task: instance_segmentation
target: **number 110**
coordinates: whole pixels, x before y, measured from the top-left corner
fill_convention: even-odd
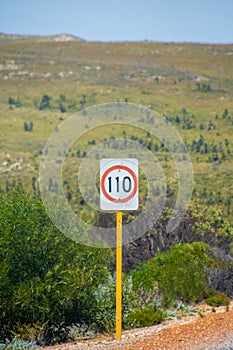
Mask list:
[[[122,181],[122,187],[123,191],[127,193],[131,191],[132,184],[131,183],[131,178],[129,176],[125,176]],[[115,176],[116,188],[116,192],[119,193],[120,191],[120,185],[119,176],[117,176],[116,178]],[[114,183],[114,179],[112,180],[112,177],[111,175],[108,179],[109,193],[113,192],[112,191],[112,182],[113,180]]]

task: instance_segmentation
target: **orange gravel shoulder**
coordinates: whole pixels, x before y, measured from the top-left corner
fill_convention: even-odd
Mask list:
[[[205,350],[209,348],[216,349],[216,346],[233,337],[233,311],[221,314],[215,314],[209,315],[203,318],[195,319],[195,321],[185,324],[175,325],[163,329],[155,335],[140,340],[124,347],[124,350],[129,350],[136,349],[140,350],[149,349],[153,350],[156,349],[175,349],[179,350],[184,349],[201,349]],[[110,349],[120,349],[116,346]]]
[[[230,311],[226,311],[225,308],[216,308],[216,312],[212,312],[209,308],[202,309],[205,316],[201,317],[197,314],[184,317],[180,319],[175,319],[167,321],[159,325],[139,329],[135,329],[123,332],[121,340],[117,341],[110,337],[98,337],[94,339],[78,340],[74,342],[55,346],[44,347],[43,350],[75,350],[87,348],[91,350],[99,349],[114,350],[184,350],[199,350],[216,349],[218,345],[222,344],[228,340],[233,339],[233,305],[231,302]]]

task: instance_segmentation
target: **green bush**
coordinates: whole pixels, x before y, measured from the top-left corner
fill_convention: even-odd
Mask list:
[[[95,293],[96,303],[98,310],[96,314],[95,323],[96,328],[100,331],[109,331],[114,329],[115,325],[116,291],[116,280],[110,274],[107,283],[99,285]],[[130,323],[128,319],[128,316],[132,310],[135,310],[138,305],[138,295],[133,291],[132,284],[132,277],[123,274],[122,287],[122,325],[124,329],[130,328]]]
[[[154,287],[157,282],[158,276],[157,271],[150,262],[149,260],[148,262],[140,264],[134,269],[130,272],[131,277],[132,275],[133,281],[133,287],[136,292],[140,289],[145,290],[153,290]],[[151,262],[153,261],[152,259]]]
[[[230,299],[225,295],[221,293],[216,292],[215,295],[209,296],[205,301],[207,305],[216,307],[223,306],[229,306],[230,302]]]
[[[12,333],[19,334],[22,328],[33,330],[35,324],[43,328],[43,340],[40,333],[40,342],[49,343],[59,340],[65,340],[69,325],[77,323],[93,323],[98,310],[96,306],[94,294],[99,284],[105,283],[109,274],[109,266],[111,259],[110,251],[106,249],[99,249],[83,246],[72,241],[58,231],[47,216],[43,205],[40,199],[33,199],[28,194],[18,191],[14,191],[0,195],[0,257],[1,262],[0,269],[0,342],[11,337]]]
[[[183,313],[194,313],[198,311],[194,308],[194,307],[190,305],[186,305],[182,302],[180,301],[176,301],[174,304],[174,308],[177,310],[182,312]]]
[[[145,307],[145,308],[135,311],[131,312],[128,317],[129,322],[131,322],[131,326],[138,327],[145,327],[161,323],[164,319],[163,311],[159,310],[155,312],[153,308]]]
[[[206,282],[206,277],[210,267],[212,266],[213,260],[211,248],[207,244],[200,242],[196,242],[191,244],[180,244],[173,247],[167,252],[158,254],[157,256],[149,261],[138,266],[131,274],[133,278],[133,283],[136,290],[141,287],[148,289],[152,289],[154,285],[158,285],[159,291],[165,305],[173,303],[177,299],[189,302],[196,302],[202,299],[204,294],[208,288]]]
[[[26,350],[24,349],[32,350],[38,348],[38,346],[36,344],[29,342],[21,340],[20,340],[15,337],[12,341],[13,342],[7,341],[6,340],[5,344],[0,344],[0,350]]]

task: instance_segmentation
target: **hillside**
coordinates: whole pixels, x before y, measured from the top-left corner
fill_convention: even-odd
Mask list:
[[[26,35],[8,34],[0,33],[0,40],[4,42],[9,42],[7,41],[16,42],[69,42],[80,41],[84,41],[84,40],[80,38],[73,35],[67,34],[59,34],[47,36],[33,35]]]
[[[222,209],[225,217],[233,224],[232,202],[233,198],[233,143],[232,139],[233,129],[233,76],[232,65],[233,45],[212,45],[192,43],[123,42],[112,43],[94,42],[86,42],[69,35],[60,35],[49,37],[20,36],[0,34],[0,116],[1,120],[0,141],[0,154],[1,190],[16,186],[18,182],[31,191],[37,184],[40,157],[46,141],[53,130],[64,120],[76,111],[98,104],[115,101],[126,101],[148,107],[165,116],[177,129],[187,144],[193,164],[194,180],[193,198],[199,202],[217,206]],[[74,148],[73,154],[78,156],[69,159],[66,174],[70,186],[65,189],[70,200],[76,196],[81,201],[80,193],[74,186],[74,176],[70,169],[73,164],[79,164],[80,159],[90,145],[90,139],[93,135],[87,136],[80,149]],[[157,153],[167,177],[168,182],[175,197],[174,166],[160,147]],[[122,136],[122,131],[116,130],[114,136]],[[97,133],[95,142],[101,141],[101,135]],[[146,140],[154,145],[157,140]]]

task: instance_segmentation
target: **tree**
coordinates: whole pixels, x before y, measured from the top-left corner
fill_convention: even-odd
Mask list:
[[[32,131],[33,129],[33,127],[34,125],[32,121],[29,123],[29,126],[28,131]]]
[[[26,122],[24,122],[24,131],[27,132],[28,130],[28,123]]]
[[[85,105],[87,101],[86,100],[86,95],[84,94],[82,94],[82,99],[80,101],[80,108],[83,109],[85,108]]]
[[[184,118],[187,114],[187,112],[186,108],[182,108],[181,112],[183,115]]]
[[[36,193],[36,184],[37,180],[36,177],[33,176],[31,180],[32,182],[32,188],[34,193]]]
[[[63,103],[66,102],[66,96],[62,94],[61,94],[59,98],[59,103]]]
[[[29,132],[33,130],[33,127],[34,125],[32,121],[31,122],[27,123],[29,122],[24,122],[24,130],[25,132]]]
[[[222,115],[222,119],[225,119],[229,114],[229,113],[228,109],[225,109]]]
[[[22,103],[19,97],[18,98],[16,101],[14,98],[10,97],[8,99],[8,103],[11,108],[13,106],[20,107],[22,106]]]
[[[39,110],[42,110],[51,108],[51,103],[50,105],[51,99],[51,97],[46,94],[42,97],[39,107]]]
[[[10,105],[14,105],[15,103],[15,102],[14,98],[10,97],[8,99],[8,104]]]
[[[61,112],[61,113],[65,113],[66,111],[66,107],[61,103],[59,104],[59,108]]]

